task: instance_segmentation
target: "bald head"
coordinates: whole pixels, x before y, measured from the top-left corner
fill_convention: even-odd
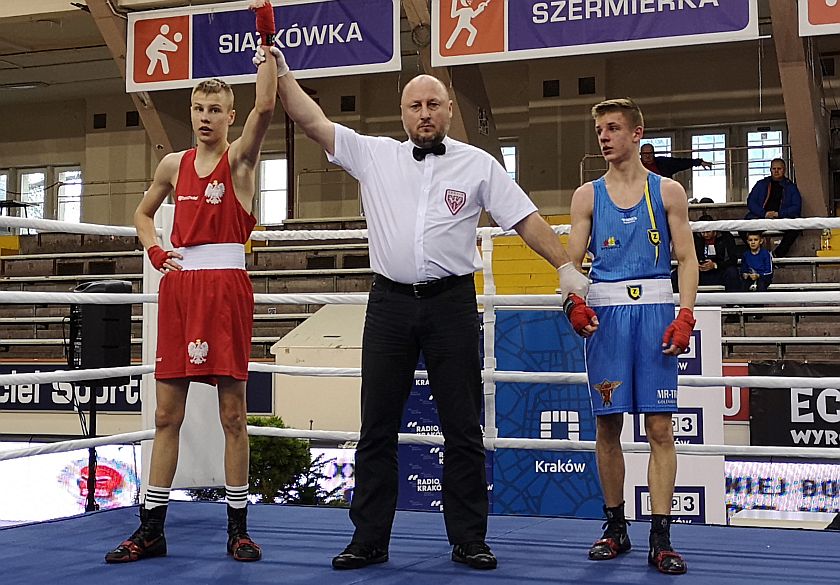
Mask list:
[[[403,90],[400,107],[403,126],[409,138],[417,145],[423,147],[430,147],[442,141],[445,137],[450,126],[452,114],[452,105],[447,87],[437,78],[427,75],[419,75],[410,81]]]
[[[403,90],[401,103],[404,104],[406,99],[407,94],[413,94],[419,91],[426,92],[434,92],[438,94],[441,99],[449,99],[449,94],[448,89],[441,80],[431,75],[421,74],[411,79],[406,85]]]

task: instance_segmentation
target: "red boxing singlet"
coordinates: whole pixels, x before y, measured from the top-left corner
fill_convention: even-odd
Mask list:
[[[227,149],[214,169],[207,177],[199,177],[195,169],[196,148],[185,152],[181,160],[175,194],[175,215],[171,240],[174,247],[184,247],[215,243],[246,243],[256,223],[255,217],[244,210],[237,198],[234,190]]]

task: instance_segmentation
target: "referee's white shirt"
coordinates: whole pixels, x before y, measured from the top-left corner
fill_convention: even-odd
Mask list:
[[[388,137],[363,136],[346,127],[335,124],[335,154],[327,159],[341,166],[359,181],[367,223],[372,270],[394,281],[407,284],[472,273],[483,267],[476,243],[476,231],[482,207],[507,231],[537,208],[495,159],[480,149],[447,137],[443,140],[447,151],[443,156],[428,155],[423,161],[415,160],[412,153],[414,145],[411,141],[400,142]]]

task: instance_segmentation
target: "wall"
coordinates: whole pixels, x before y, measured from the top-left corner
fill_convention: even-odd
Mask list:
[[[545,213],[567,213],[571,195],[581,181],[580,164],[584,155],[599,152],[588,109],[603,98],[631,96],[643,106],[649,132],[673,132],[676,149],[690,148],[690,133],[699,129],[725,131],[730,145],[741,146],[747,129],[770,125],[785,128],[785,116],[775,52],[771,39],[737,43],[491,64],[481,66],[500,137],[520,148],[519,182]],[[108,93],[60,103],[9,105],[4,112],[4,129],[0,152],[0,167],[81,163],[86,181],[119,181],[150,178],[157,162],[143,131],[124,128],[124,115],[134,107],[124,93]],[[403,72],[304,81],[304,85],[315,90],[329,118],[362,132],[404,139],[398,105],[401,86],[417,72],[414,58],[406,55]],[[324,169],[333,169],[320,148],[296,131],[295,171],[301,182],[297,217],[357,216],[360,207],[354,181],[343,174],[340,187],[317,180]],[[134,207],[142,194],[143,183],[122,186],[112,185],[86,189],[85,221],[129,225]],[[189,147],[192,140],[187,114],[188,91],[154,92],[154,102],[177,149]],[[268,154],[285,153],[284,116],[279,105],[262,152]],[[236,88],[239,115],[230,137],[238,136],[254,94],[250,86]],[[578,78],[590,76],[596,78],[596,94],[578,96]],[[749,186],[740,175],[732,180],[730,198],[741,199]],[[543,98],[543,80],[559,79],[560,97]],[[105,130],[92,129],[92,114],[106,112],[110,123]],[[340,112],[341,95],[356,96],[355,112]],[[837,90],[830,89],[829,105],[837,102]],[[679,179],[689,186],[690,172]],[[328,172],[331,181],[340,175]]]

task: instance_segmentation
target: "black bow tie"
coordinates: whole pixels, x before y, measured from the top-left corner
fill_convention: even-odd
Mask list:
[[[437,156],[444,155],[446,151],[446,147],[444,143],[440,143],[428,148],[420,148],[415,146],[413,149],[413,157],[418,161],[423,161],[426,156],[430,154],[439,155]]]

